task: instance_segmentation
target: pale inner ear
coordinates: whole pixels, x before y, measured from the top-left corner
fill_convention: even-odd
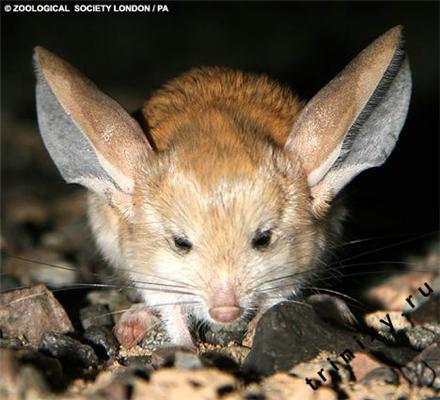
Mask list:
[[[66,182],[81,184],[103,197],[107,202],[125,212],[134,188],[134,178],[140,163],[153,154],[152,148],[140,126],[118,103],[102,92],[89,80],[73,67],[45,49],[35,48],[35,63],[37,71],[37,87],[36,91],[38,118],[41,134],[46,147]]]
[[[309,173],[307,179],[309,187],[312,187],[318,184],[336,161],[340,154],[342,147],[343,142],[341,141],[339,145],[328,155],[327,159],[316,168]]]

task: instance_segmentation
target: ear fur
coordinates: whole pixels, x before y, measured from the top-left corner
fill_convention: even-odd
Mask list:
[[[64,179],[69,183],[78,183],[104,197],[109,203],[125,212],[134,184],[133,178],[136,165],[140,159],[153,151],[138,123],[115,101],[100,91],[92,82],[71,66],[44,48],[36,47],[34,57],[37,78],[36,97],[39,128],[45,145]]]
[[[318,210],[323,207],[350,181],[363,170],[380,165],[387,159],[394,147],[406,118],[411,92],[411,76],[408,62],[403,49],[402,28],[398,26],[389,30],[365,49],[339,74],[313,97],[303,110],[294,125],[285,145],[287,151],[295,152],[301,157],[315,201],[315,206]]]

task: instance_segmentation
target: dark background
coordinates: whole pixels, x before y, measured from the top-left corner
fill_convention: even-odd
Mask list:
[[[347,225],[346,239],[380,237],[348,251],[348,255],[392,245],[392,256],[376,250],[369,259],[385,260],[424,250],[433,240],[438,229],[439,213],[438,138],[439,6],[437,2],[356,2],[198,3],[168,2],[169,13],[161,14],[129,13],[119,14],[15,14],[2,12],[1,64],[2,98],[2,179],[3,213],[7,213],[7,202],[12,193],[31,198],[35,196],[48,199],[76,189],[64,184],[43,149],[37,132],[34,105],[34,82],[31,58],[33,47],[38,44],[48,48],[76,66],[131,111],[135,110],[154,88],[191,67],[203,65],[223,65],[266,74],[290,86],[304,99],[310,98],[359,52],[378,36],[398,23],[404,25],[408,52],[413,73],[413,95],[407,121],[395,150],[384,166],[364,173],[351,183],[346,192],[351,213]]]

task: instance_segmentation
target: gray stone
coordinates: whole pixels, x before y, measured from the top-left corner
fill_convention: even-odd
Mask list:
[[[118,358],[118,362],[123,365],[127,367],[134,368],[149,367],[152,365],[153,361],[153,357],[150,355],[138,355],[134,356],[123,356]]]
[[[109,309],[107,305],[101,304],[93,304],[80,309],[80,318],[83,329],[86,330],[93,326],[102,326],[113,327],[113,321],[112,316]]]
[[[4,292],[14,289],[16,289],[22,286],[22,284],[19,278],[15,276],[7,274],[2,276],[1,281],[1,291]]]
[[[399,384],[399,375],[396,371],[391,368],[385,367],[380,367],[372,370],[365,375],[359,382],[362,383],[368,383],[373,381],[377,381],[386,383],[391,384]]]
[[[94,367],[98,365],[99,360],[92,347],[84,344],[68,336],[51,332],[49,332],[44,334],[39,346],[39,350],[65,362],[76,366],[85,368]]]
[[[223,351],[219,351],[211,350],[212,351],[207,351],[202,354],[200,358],[202,362],[205,367],[213,367],[225,371],[233,373],[237,372],[239,369],[239,364],[230,356]]]
[[[433,343],[440,340],[440,325],[436,324],[423,324],[415,327],[405,332],[406,337],[407,337],[410,344],[414,349],[418,350],[422,350],[426,348]]]
[[[243,364],[242,371],[248,374],[265,375],[281,370],[287,371],[295,365],[312,359],[322,351],[334,352],[340,354],[347,350],[353,352],[363,350],[354,337],[358,339],[366,349],[374,354],[380,359],[384,359],[399,365],[404,365],[416,355],[415,351],[408,347],[400,346],[389,347],[375,335],[370,335],[336,326],[322,320],[310,305],[287,302],[283,302],[268,310],[258,323],[252,349]]]
[[[427,301],[419,307],[413,312],[409,314],[409,318],[414,322],[418,324],[429,323],[440,323],[440,293],[435,293],[430,295]],[[422,288],[425,290],[426,292],[426,288]]]
[[[22,348],[23,346],[23,344],[20,339],[16,338],[1,338],[0,341],[0,348],[7,348],[16,350]]]
[[[174,355],[174,367],[178,369],[193,369],[200,368],[203,366],[201,361],[198,355],[192,352],[181,351],[177,351]]]
[[[432,344],[415,357],[412,361],[402,368],[402,373],[409,382],[415,385],[432,387],[437,390],[440,390],[440,341]]]
[[[108,327],[104,326],[91,326],[85,331],[83,336],[86,342],[92,346],[99,357],[105,359],[109,359],[115,357],[117,354],[118,345],[112,333]]]

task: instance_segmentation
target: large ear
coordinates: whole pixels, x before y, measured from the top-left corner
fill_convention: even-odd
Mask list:
[[[402,28],[398,26],[389,30],[365,49],[340,73],[308,102],[295,123],[285,145],[286,150],[297,153],[302,159],[317,211],[325,209],[327,204],[348,182],[365,169],[381,165],[387,159],[394,147],[406,118],[411,92],[411,78],[409,65],[402,46]]]
[[[134,184],[133,180],[135,168],[142,158],[152,154],[152,149],[138,123],[115,101],[103,93],[89,80],[73,67],[47,50],[37,46],[34,56],[37,77],[36,96],[39,127],[45,145],[64,179],[69,183],[78,183],[95,192],[104,198],[112,205],[126,212]]]

